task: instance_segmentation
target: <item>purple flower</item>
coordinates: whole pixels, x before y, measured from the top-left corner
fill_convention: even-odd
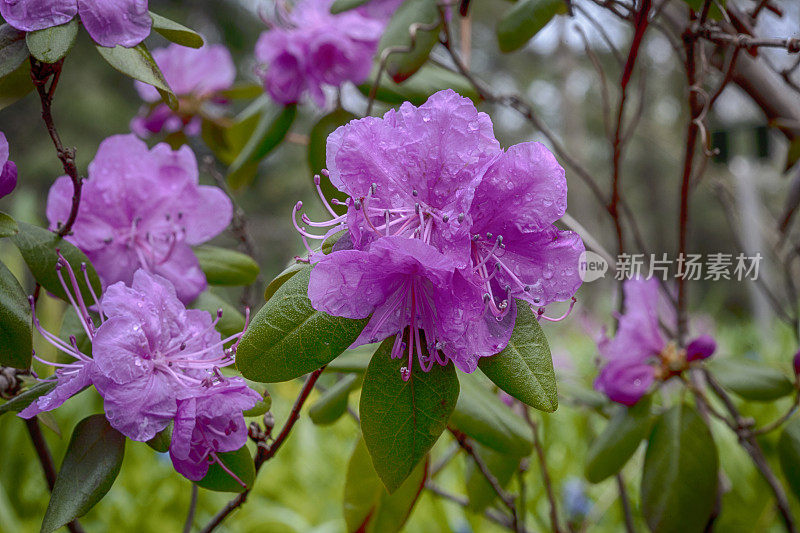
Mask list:
[[[167,144],[161,143],[149,151],[146,144],[132,135],[112,136],[101,143],[94,161],[89,165],[89,177],[84,183],[81,207],[71,235],[66,238],[84,251],[97,270],[105,287],[120,280],[129,286],[137,269],[142,268],[166,278],[173,284],[181,301],[190,303],[206,286],[206,279],[190,246],[203,243],[220,233],[231,222],[232,204],[226,194],[217,187],[198,185],[198,169],[194,153],[186,145],[174,153]],[[69,217],[73,185],[67,177],[61,177],[52,186],[48,195],[47,215],[52,230]]]
[[[199,49],[193,49],[173,44],[165,48],[154,50],[153,57],[165,76],[168,83],[180,100],[180,110],[176,114],[160,101],[160,95],[154,87],[137,81],[135,85],[140,96],[148,105],[143,106],[138,116],[131,121],[131,130],[144,138],[162,131],[169,133],[184,131],[187,135],[194,136],[200,134],[201,120],[199,115],[202,110],[205,115],[212,115],[219,112],[213,105],[225,103],[219,97],[219,93],[231,87],[236,79],[236,70],[230,53],[224,45],[205,46]]]
[[[598,348],[605,361],[594,384],[595,389],[605,394],[613,401],[630,406],[638,402],[647,392],[656,379],[664,380],[683,371],[689,362],[708,357],[715,351],[716,343],[709,335],[703,335],[692,341],[685,350],[678,350],[673,342],[667,342],[661,331],[661,321],[659,317],[659,288],[657,279],[633,279],[625,282],[623,287],[625,311],[619,318],[617,332],[612,340],[604,336],[598,343]]]
[[[315,263],[308,292],[314,307],[331,315],[371,319],[354,346],[396,336],[392,357],[409,356],[402,378],[408,379],[415,352],[422,370],[429,370],[435,362],[445,366],[451,359],[462,371],[473,372],[480,357],[492,356],[505,348],[517,317],[513,296],[532,299],[537,304],[570,299],[581,283],[576,270],[583,245],[575,233],[558,231],[552,224],[565,212],[566,192],[563,171],[541,145],[528,143],[503,152],[494,136],[490,117],[477,111],[471,101],[449,90],[434,94],[419,109],[407,103],[380,118],[368,117],[341,127],[328,137],[326,174],[334,186],[349,196],[346,214],[340,216],[325,202],[333,220],[317,223],[302,215],[304,225],[325,229],[325,235],[314,235],[294,221],[309,250],[309,260]],[[348,231],[328,256],[310,249],[307,238],[323,239],[344,228]],[[420,332],[424,333],[428,355],[424,354]]]
[[[800,351],[799,351],[794,355],[793,360],[793,371],[794,369],[795,376],[800,376]]]
[[[65,24],[79,14],[82,23],[94,41],[101,46],[111,47],[119,45],[132,47],[143,41],[150,33],[152,21],[148,11],[148,0],[0,0],[0,14],[11,26],[24,31],[34,31]]]
[[[360,83],[367,79],[372,65],[372,59],[387,19],[387,13],[398,2],[379,0],[373,11],[366,6],[334,15],[329,12],[334,0],[300,0],[289,13],[283,14],[272,28],[263,33],[257,42],[255,53],[259,66],[258,72],[262,79],[266,90],[275,101],[284,104],[298,103],[307,92],[319,107],[325,104],[323,85],[337,87],[348,81]]]
[[[15,163],[9,160],[10,151],[8,142],[4,133],[0,132],[0,198],[6,196],[12,192],[16,186],[17,182],[17,168]]]
[[[241,484],[245,485],[222,462],[217,454],[237,450],[246,444],[248,432],[242,412],[253,407],[261,398],[257,392],[249,388],[241,378],[225,378],[217,382],[197,390],[197,395],[181,400],[178,404],[169,452],[175,469],[190,480],[200,480],[205,476],[211,463],[217,463]]]

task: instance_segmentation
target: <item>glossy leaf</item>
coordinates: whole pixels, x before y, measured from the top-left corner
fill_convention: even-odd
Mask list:
[[[586,478],[593,483],[598,483],[619,472],[639,447],[640,442],[648,435],[651,425],[650,407],[651,403],[649,396],[644,398],[632,407],[618,406],[615,413],[606,425],[604,430],[592,443],[589,449],[585,470]]]
[[[0,415],[10,412],[16,413],[20,412],[26,408],[38,398],[47,394],[56,386],[56,382],[46,381],[37,383],[25,391],[6,402],[0,405]]]
[[[385,489],[373,466],[369,453],[363,439],[360,438],[349,461],[346,476],[344,494],[344,516],[348,532],[381,533],[396,533],[402,530],[424,486],[427,473],[428,460],[420,462],[411,474],[395,492],[391,494]]]
[[[244,417],[258,417],[264,415],[271,409],[272,403],[272,398],[268,391],[265,389],[260,392],[262,399],[257,402],[252,408],[243,412]],[[255,386],[254,389],[259,390]]]
[[[348,374],[336,383],[322,395],[309,409],[309,415],[312,421],[318,425],[326,425],[334,423],[347,411],[349,395],[358,385],[359,377],[354,374]]]
[[[146,444],[159,453],[167,453],[170,447],[173,427],[172,422],[168,426],[159,432],[151,439],[145,442]]]
[[[149,12],[153,22],[152,30],[154,30],[170,41],[177,44],[193,48],[201,48],[204,43],[203,38],[196,32],[176,22],[155,13]]]
[[[248,255],[228,249],[209,245],[195,247],[194,251],[209,284],[213,285],[242,286],[249,285],[256,281],[260,270],[258,264]]]
[[[497,498],[497,494],[472,458],[468,458],[466,473],[466,491],[469,503],[469,509],[480,513]],[[520,457],[496,452],[479,444],[474,444],[475,449],[481,459],[503,488],[507,487],[513,476],[519,467]]]
[[[380,347],[373,356],[365,374],[360,403],[361,429],[376,471],[390,493],[395,492],[409,476],[444,431],[458,399],[459,385],[454,365],[441,366],[435,363],[429,373],[424,372],[415,360],[409,381],[403,381],[400,370],[408,363],[405,358],[393,359],[390,354],[395,338],[389,337]]]
[[[510,52],[521,48],[553,19],[556,15],[566,13],[567,10],[565,0],[520,0],[507,12],[498,23],[496,31],[500,48],[502,52]]]
[[[257,164],[282,142],[289,130],[297,114],[296,104],[283,107],[270,106],[264,110],[251,136],[228,169],[228,181],[233,189],[239,189],[249,182],[242,177],[249,174],[244,172],[249,165]]]
[[[87,305],[93,303],[92,293],[87,286],[81,270],[81,265],[86,263],[88,276],[95,293],[99,296],[102,292],[100,281],[94,269],[82,251],[56,234],[45,229],[25,223],[19,222],[19,233],[11,238],[12,242],[16,245],[37,282],[41,284],[44,289],[67,302],[66,294],[58,278],[56,265],[58,261],[57,250],[61,253],[71,266],[75,274],[83,297]],[[65,271],[64,278],[68,279]]]
[[[0,238],[9,237],[15,235],[19,232],[19,228],[17,222],[10,216],[0,211]]]
[[[479,368],[500,388],[523,403],[546,412],[553,412],[558,408],[558,402],[555,375],[549,347],[546,337],[528,304],[518,299],[516,323],[507,347],[500,354],[490,357],[484,357],[479,360]]]
[[[31,92],[34,88],[31,78],[30,61],[23,61],[16,70],[0,78],[0,110],[4,109],[16,102]]]
[[[777,449],[782,471],[792,491],[799,500],[800,498],[800,419],[794,417],[784,426],[779,439]]]
[[[408,101],[417,106],[424,104],[430,95],[440,90],[450,88],[461,95],[469,98],[477,103],[480,98],[474,87],[462,76],[436,65],[427,64],[422,66],[414,76],[400,83],[396,83],[389,76],[382,76],[376,92],[376,99],[391,105],[398,105]],[[359,90],[366,96],[370,95],[378,69],[374,69],[369,79],[364,83],[358,86]]]
[[[31,308],[26,295],[16,278],[2,262],[0,262],[0,366],[4,366],[25,369],[30,366],[32,355]]]
[[[395,12],[389,22],[379,44],[380,55],[388,48],[396,49],[399,51],[391,54],[386,61],[386,70],[395,82],[401,82],[412,76],[427,60],[431,51],[438,40],[441,24],[437,25],[433,30],[423,31],[421,27],[427,27],[441,21],[441,17],[436,0],[406,0]],[[411,49],[412,41],[410,28],[414,25],[418,25],[414,47]]]
[[[641,510],[652,532],[703,532],[715,505],[718,479],[718,452],[709,428],[691,406],[685,405],[674,405],[658,418],[649,439],[641,480]]]
[[[219,309],[223,311],[221,319],[217,324],[216,328],[225,338],[243,331],[245,324],[245,318],[238,308],[225,300],[209,289],[203,292],[190,306],[195,309],[201,309],[210,313],[215,318]]]
[[[18,69],[29,56],[29,53],[26,42],[26,33],[14,28],[8,24],[2,24],[0,27],[0,78],[8,75]]]
[[[27,33],[26,38],[27,46],[32,56],[40,61],[47,63],[55,63],[64,58],[73,46],[75,42],[79,28],[77,17],[64,24],[40,30]]]
[[[125,446],[125,437],[111,426],[102,413],[88,417],[79,422],[73,433],[55,483],[42,525],[42,532],[50,532],[55,530],[88,512],[111,488],[121,468]]]
[[[251,380],[262,382],[274,382],[291,380],[318,369],[338,356],[352,344],[366,325],[368,319],[354,320],[331,316],[315,310],[307,296],[311,267],[306,267],[286,281],[254,317],[237,350],[237,365],[242,375]]]
[[[302,263],[294,262],[279,274],[266,286],[264,295],[265,301],[270,299],[281,286],[293,276],[308,266]]]
[[[769,402],[791,394],[794,390],[793,384],[783,372],[756,361],[723,359],[713,360],[709,367],[711,373],[722,386],[747,400],[761,402]]]
[[[236,451],[216,454],[227,469],[234,473],[248,488],[252,487],[255,477],[255,466],[251,455],[246,445]],[[218,492],[243,492],[247,490],[215,462],[209,468],[208,472],[204,478],[195,482],[199,486],[206,489]]]
[[[361,6],[369,2],[371,0],[335,0],[332,5],[330,10],[332,14],[336,14],[351,10]]]
[[[155,87],[161,95],[163,101],[173,110],[178,110],[178,100],[149,51],[143,43],[131,48],[117,46],[113,48],[98,46],[96,48],[102,57],[113,67],[120,72],[134,79]]]
[[[519,457],[530,455],[532,449],[531,427],[498,398],[497,394],[488,390],[477,375],[463,374],[458,375],[461,392],[455,409],[450,418],[449,425],[461,431],[479,443],[498,452]]]

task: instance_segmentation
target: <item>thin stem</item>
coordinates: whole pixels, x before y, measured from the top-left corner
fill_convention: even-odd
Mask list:
[[[37,417],[25,420],[26,426],[44,473],[49,490],[51,493],[55,485],[57,475],[52,455],[42,432]],[[73,533],[85,533],[78,520],[74,520],[67,525],[68,530]]]
[[[265,462],[272,458],[287,439],[291,431],[298,419],[303,406],[325,368],[324,366],[309,375],[296,399],[289,417],[278,435],[270,445],[259,445],[254,462],[257,475]],[[219,511],[201,531],[201,533],[209,533],[222,523],[228,515],[244,503],[252,488],[252,486],[228,502],[224,508]]]
[[[192,489],[189,509],[188,511],[183,530],[183,533],[190,533],[192,528],[193,523],[197,505],[198,493],[198,486],[192,482]]]
[[[624,480],[620,472],[615,475],[621,506],[622,507],[625,523],[626,533],[634,533],[635,531],[631,507]]]
[[[69,234],[77,218],[81,199],[83,180],[78,173],[74,149],[65,149],[55,125],[52,114],[52,107],[53,97],[59,81],[63,64],[63,60],[53,64],[43,63],[31,58],[31,77],[40,97],[42,112],[42,117],[65,173],[71,179],[73,191],[70,213],[66,222],[59,227],[57,234],[62,237]]]
[[[456,504],[466,508],[469,504],[468,499],[462,496],[453,494],[443,489],[431,481],[427,481],[425,484],[425,488],[435,495]],[[485,511],[486,518],[495,523],[512,530],[513,524],[511,518],[504,515],[491,508]]]
[[[800,394],[795,394],[795,396],[792,404],[786,413],[771,423],[753,431],[754,435],[764,435],[782,426],[788,419],[792,417],[797,410],[798,406],[800,406]]]
[[[527,407],[524,412],[524,417],[532,431],[534,446],[541,472],[545,488],[546,495],[550,506],[550,519],[553,533],[559,533],[562,531],[559,523],[558,516],[557,502],[554,492],[551,479],[538,429],[538,423],[531,417]]]

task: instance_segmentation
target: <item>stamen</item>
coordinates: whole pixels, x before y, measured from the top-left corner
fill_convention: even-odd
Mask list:
[[[209,454],[218,465],[227,473],[232,477],[244,488],[246,488],[246,484],[238,477],[228,468],[227,468],[214,451],[210,451]]]
[[[538,309],[537,314],[537,319],[541,318],[547,320],[551,322],[557,322],[561,321],[565,319],[569,316],[572,311],[577,300],[575,297],[572,297],[570,305],[568,309],[561,317],[555,318],[548,317],[544,315],[545,309],[544,307]]]
[[[319,175],[314,175],[314,181],[317,192],[323,204],[326,209],[334,218],[338,218],[339,215],[337,215],[328,202],[326,198],[321,189],[321,179]]]

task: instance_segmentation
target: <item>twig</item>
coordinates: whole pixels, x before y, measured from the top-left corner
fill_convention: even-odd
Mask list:
[[[316,382],[326,367],[324,366],[309,375],[295,402],[289,417],[278,435],[270,445],[259,446],[254,461],[257,475],[263,464],[274,456],[288,437],[298,418],[304,404],[313,389]],[[209,533],[222,523],[228,515],[243,504],[249,494],[252,486],[228,502],[224,508],[219,511],[201,531],[201,533]]]
[[[435,495],[459,505],[462,507],[467,507],[469,503],[466,497],[456,495],[446,491],[431,481],[427,481],[425,484],[425,488]],[[511,529],[513,528],[513,524],[511,518],[504,515],[492,509],[486,509],[484,515],[491,521],[501,526]]]
[[[197,505],[198,493],[198,486],[194,483],[192,483],[192,487],[189,510],[188,511],[183,530],[183,533],[190,533],[192,528],[193,523]]]
[[[758,436],[766,434],[780,427],[788,420],[792,417],[797,410],[798,406],[800,406],[800,393],[796,394],[790,407],[785,414],[780,417],[771,423],[757,429],[753,430],[753,434]]]
[[[518,514],[515,502],[513,496],[505,491],[497,479],[492,473],[486,464],[474,448],[465,434],[452,428],[449,428],[451,432],[461,447],[475,462],[477,467],[488,482],[494,491],[511,513],[513,530],[519,532],[523,530],[518,518]]]
[[[541,440],[539,435],[537,422],[530,416],[529,410],[526,407],[523,413],[525,419],[532,431],[534,447],[541,472],[546,494],[550,507],[550,516],[551,526],[554,533],[560,533],[562,530],[559,523],[557,505],[552,483],[547,464]]]
[[[55,485],[57,475],[52,455],[42,432],[37,418],[35,417],[25,420],[26,427],[30,436],[46,479],[49,491],[52,492]],[[66,525],[68,530],[73,533],[85,533],[78,520],[74,520]]]
[[[626,530],[627,533],[635,533],[635,528],[630,503],[623,477],[620,472],[615,475],[618,491],[623,512]]]
[[[53,64],[43,63],[31,58],[31,76],[40,98],[43,119],[65,173],[71,180],[73,188],[73,193],[69,217],[65,223],[59,227],[57,234],[62,237],[70,232],[77,218],[81,199],[83,180],[77,169],[74,149],[66,149],[63,145],[52,116],[52,107],[53,97],[59,81],[63,64],[63,60]],[[47,85],[50,80],[49,88]]]

